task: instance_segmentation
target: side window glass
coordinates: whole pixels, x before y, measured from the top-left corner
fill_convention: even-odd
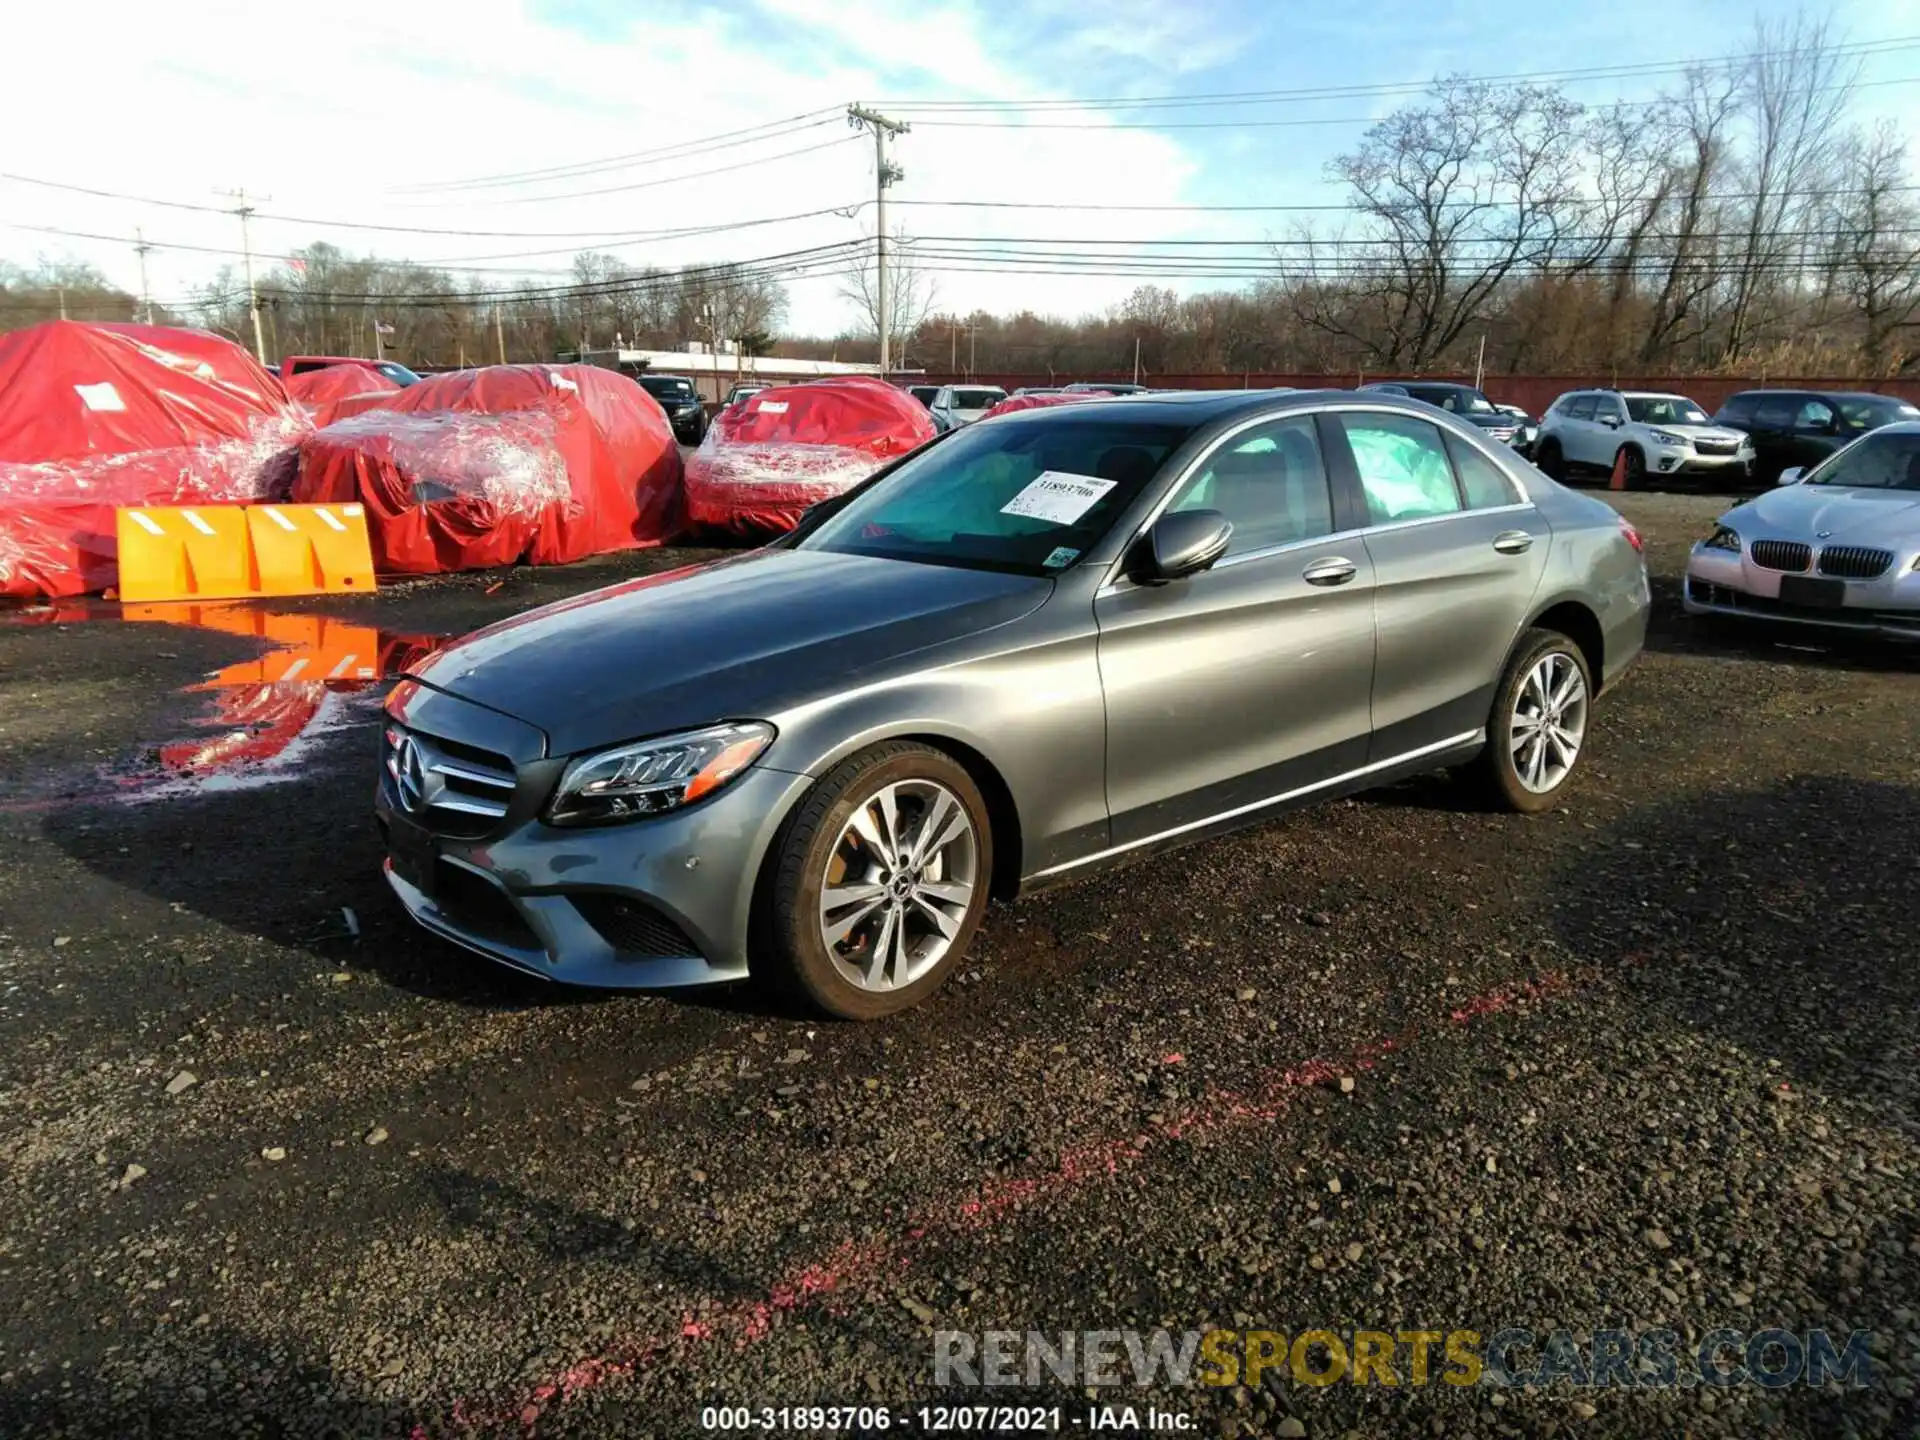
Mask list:
[[[1589,395],[1577,397],[1568,402],[1564,412],[1568,418],[1576,420],[1592,420],[1594,416],[1595,397]]]
[[[1228,557],[1330,534],[1334,528],[1327,474],[1311,417],[1297,416],[1258,426],[1230,440],[1207,460],[1169,510],[1175,512],[1211,509],[1224,514],[1233,526]]]
[[[1765,429],[1782,430],[1790,428],[1793,422],[1794,408],[1791,402],[1785,399],[1768,399],[1760,402],[1756,408],[1754,422],[1757,427]]]
[[[1343,428],[1367,499],[1370,522],[1376,525],[1456,512],[1463,508],[1440,431],[1431,423],[1397,415],[1346,412],[1336,415]]]
[[[1823,431],[1834,428],[1834,415],[1830,407],[1824,402],[1817,400],[1811,400],[1802,405],[1796,420],[1796,427],[1804,430]]]
[[[1497,465],[1468,442],[1448,433],[1445,437],[1446,450],[1451,458],[1469,509],[1483,509],[1519,503],[1521,499],[1512,482]]]

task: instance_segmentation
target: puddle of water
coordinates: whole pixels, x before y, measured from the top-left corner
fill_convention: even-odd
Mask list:
[[[357,714],[354,696],[401,672],[436,649],[443,636],[392,632],[322,614],[274,612],[252,602],[123,606],[97,601],[77,601],[14,611],[2,623],[60,625],[79,622],[146,623],[212,630],[258,641],[265,647],[259,656],[225,667],[182,690],[209,697],[203,712],[190,723],[203,734],[159,744],[157,769],[150,761],[101,773],[107,792],[11,803],[0,809],[36,809],[107,798],[136,802],[275,784],[297,777],[333,734],[372,721]]]

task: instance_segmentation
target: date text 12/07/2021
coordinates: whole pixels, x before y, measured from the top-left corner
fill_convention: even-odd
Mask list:
[[[1184,1433],[1196,1429],[1196,1422],[1186,1413],[1129,1405],[1092,1405],[1073,1410],[1058,1406],[962,1405],[895,1407],[883,1406],[709,1406],[700,1411],[701,1428],[717,1432],[787,1432],[806,1433],[846,1431],[865,1433],[898,1429],[926,1433],[1019,1434],[1055,1434],[1070,1431],[1132,1433]]]

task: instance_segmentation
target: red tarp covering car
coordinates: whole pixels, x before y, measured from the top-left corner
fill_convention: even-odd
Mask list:
[[[0,596],[71,596],[115,584],[115,509],[127,505],[241,501],[268,493],[287,479],[293,447],[312,427],[303,410],[289,402],[279,383],[236,344],[204,332],[163,327],[60,321],[0,335]]]
[[[1032,409],[1044,408],[1101,398],[1111,398],[1110,392],[1101,391],[1084,392],[1064,392],[1010,396],[996,403],[985,411],[981,419],[988,419],[1000,415]]]
[[[595,553],[662,544],[683,528],[682,462],[664,411],[639,385],[615,372],[593,366],[529,364],[487,367],[430,377],[316,433],[303,445],[292,499],[297,503],[360,502],[366,509],[376,568],[385,573],[435,573],[521,563],[564,564]]]
[[[764,390],[716,415],[707,436],[688,463],[686,481],[688,518],[692,523],[748,535],[792,529],[809,506],[842,493],[889,460],[933,438],[934,427],[926,409],[910,395],[875,378],[849,376]]]
[[[330,365],[296,374],[283,381],[289,396],[306,408],[316,425],[323,427],[369,406],[363,404],[350,404],[360,397],[389,395],[397,392],[403,387],[377,370],[357,365]]]

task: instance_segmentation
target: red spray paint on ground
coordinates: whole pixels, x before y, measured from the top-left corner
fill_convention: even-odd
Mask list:
[[[1224,1138],[1234,1131],[1280,1120],[1302,1091],[1333,1085],[1342,1077],[1373,1069],[1382,1059],[1414,1043],[1428,1029],[1459,1027],[1562,997],[1600,977],[1597,971],[1554,971],[1497,986],[1452,1008],[1440,1026],[1414,1026],[1357,1047],[1339,1058],[1304,1061],[1248,1092],[1210,1088],[1191,1106],[1148,1131],[1090,1142],[1063,1152],[1057,1168],[1036,1177],[988,1180],[975,1195],[915,1212],[900,1223],[899,1239],[844,1243],[827,1258],[803,1266],[772,1285],[764,1298],[707,1307],[686,1317],[675,1332],[630,1341],[607,1355],[586,1357],[512,1401],[457,1401],[442,1425],[416,1424],[412,1440],[424,1440],[443,1429],[519,1429],[531,1437],[544,1414],[576,1397],[630,1377],[656,1359],[718,1342],[744,1347],[770,1335],[780,1316],[809,1307],[835,1311],[857,1302],[866,1291],[909,1270],[925,1242],[976,1231],[1024,1207],[1118,1174],[1167,1141]],[[1185,1057],[1169,1054],[1163,1063],[1181,1063]]]

